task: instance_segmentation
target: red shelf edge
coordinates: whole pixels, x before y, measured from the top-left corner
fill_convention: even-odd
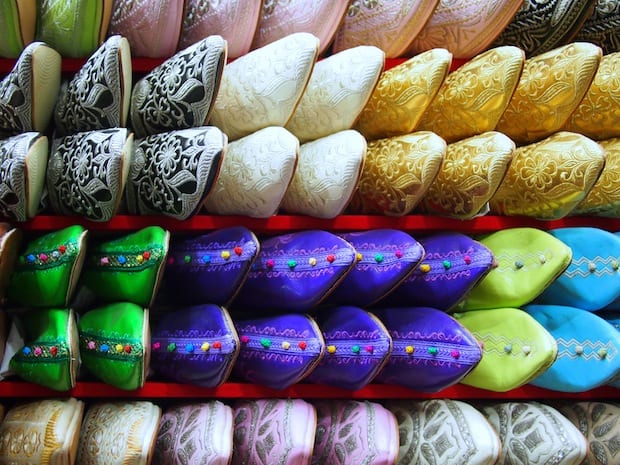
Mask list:
[[[490,400],[573,399],[587,400],[592,399],[620,399],[620,389],[605,386],[585,392],[573,393],[553,391],[528,385],[506,392],[494,392],[459,384],[435,393],[425,393],[398,386],[371,384],[355,392],[328,386],[308,384],[299,384],[281,391],[245,383],[227,383],[215,388],[205,388],[196,386],[156,381],[146,383],[142,388],[131,391],[122,390],[99,382],[79,382],[72,390],[65,392],[55,391],[39,385],[21,381],[1,381],[0,386],[0,398],[32,398],[72,396],[78,398],[140,398],[144,399],[203,398],[233,399],[250,398],[300,398],[309,399],[332,398],[367,399],[422,399],[441,398]]]
[[[176,220],[168,217],[119,215],[104,223],[88,221],[79,217],[40,215],[24,223],[16,223],[15,226],[28,231],[44,231],[61,229],[78,223],[90,230],[113,231],[136,230],[151,225],[158,225],[172,231],[181,232],[202,231],[242,225],[258,233],[277,233],[298,230],[319,229],[335,231],[365,230],[387,228],[411,231],[427,231],[448,230],[466,233],[485,233],[507,228],[530,227],[546,230],[568,227],[596,227],[614,232],[620,230],[620,218],[584,217],[567,217],[562,219],[546,221],[529,218],[487,215],[470,220],[461,220],[436,216],[416,215],[397,217],[362,215],[342,215],[332,219],[322,219],[304,216],[278,215],[263,219],[238,216],[221,216],[197,215],[187,220]]]

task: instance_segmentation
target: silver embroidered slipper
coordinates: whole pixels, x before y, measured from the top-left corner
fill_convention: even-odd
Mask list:
[[[48,162],[47,177],[47,190],[52,211],[62,215],[77,215],[89,220],[103,222],[108,221],[117,213],[128,174],[133,144],[133,134],[124,128],[117,128],[94,131],[82,132],[54,140]]]
[[[127,123],[132,82],[132,68],[129,41],[125,38],[117,35],[108,38],[106,42],[93,53],[73,78],[62,86],[54,112],[55,127],[56,131],[55,136],[60,137],[81,132],[120,127],[125,127]]]
[[[191,128],[206,125],[209,119],[214,101],[218,93],[224,67],[227,57],[227,43],[221,36],[213,35],[205,38],[172,56],[150,72],[136,83],[131,96],[130,111],[131,125],[137,137],[141,137],[174,130]]]
[[[50,122],[60,87],[61,75],[61,55],[43,42],[33,42],[23,50],[13,68],[0,82],[0,135],[13,135],[30,131],[45,132]]]
[[[136,215],[162,215],[181,220],[187,219],[199,211],[217,179],[227,143],[227,136],[217,128],[212,126],[204,126],[153,135],[136,141],[129,174],[125,197],[129,213]]]
[[[46,166],[48,159],[48,139],[39,132],[26,132],[0,141],[0,214],[4,217],[16,221],[25,221],[35,216],[38,210],[45,181]]]

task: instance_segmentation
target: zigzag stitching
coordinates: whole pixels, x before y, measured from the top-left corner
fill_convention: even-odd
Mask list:
[[[615,274],[618,270],[613,268],[612,263],[618,263],[618,258],[614,257],[605,257],[597,256],[591,258],[585,257],[581,257],[578,259],[573,259],[569,268],[564,273],[565,276],[572,278],[577,276],[585,278],[592,275],[596,276],[611,275]],[[596,265],[605,265],[602,267],[597,266],[594,270],[591,271],[587,268],[591,262]],[[582,265],[586,265],[586,269],[581,269]]]
[[[606,359],[611,360],[619,353],[614,345],[614,344],[609,341],[605,343],[602,341],[592,341],[588,339],[581,341],[574,338],[567,340],[563,338],[557,338],[556,340],[558,347],[558,353],[557,357],[581,358],[587,360],[596,359],[600,359],[597,352],[601,349],[607,349]],[[574,352],[574,348],[579,345],[582,346],[584,350],[582,354],[578,355]],[[590,352],[585,351],[590,348]]]
[[[540,260],[540,257],[543,257],[548,261],[552,260],[555,256],[552,250],[546,249],[542,251],[535,252],[511,254],[505,252],[495,256],[497,263],[501,264],[493,271],[498,272],[514,271],[513,265],[517,261],[522,261],[523,267],[519,270],[521,271],[535,265],[537,269],[543,265]],[[510,267],[501,267],[502,263],[510,263]]]
[[[531,354],[536,350],[536,346],[528,341],[523,340],[519,338],[509,338],[502,335],[498,336],[490,333],[484,334],[473,332],[473,334],[477,340],[483,341],[484,345],[484,352],[493,353],[501,355],[509,355],[515,357],[524,353],[520,350],[515,350],[514,346],[512,351],[508,353],[504,351],[504,348],[507,344],[512,346],[517,345],[521,347],[528,346],[531,348]],[[501,344],[502,345],[501,349],[493,346],[489,347],[489,344],[497,345]]]

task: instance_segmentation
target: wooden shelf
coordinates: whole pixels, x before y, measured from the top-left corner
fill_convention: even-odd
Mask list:
[[[108,222],[102,223],[87,221],[80,217],[55,216],[51,215],[40,215],[24,223],[16,223],[16,226],[26,231],[46,231],[57,230],[75,224],[80,224],[92,231],[123,231],[136,230],[151,225],[158,225],[175,232],[196,232],[242,225],[247,227],[256,233],[280,233],[297,230],[318,229],[338,232],[389,228],[407,231],[436,231],[447,230],[468,233],[484,233],[508,228],[523,227],[531,227],[546,230],[567,227],[588,226],[608,230],[613,232],[620,231],[620,218],[584,217],[568,217],[558,220],[546,221],[529,218],[486,215],[467,221],[436,216],[414,215],[399,217],[360,215],[342,215],[333,219],[321,219],[305,216],[277,215],[264,219],[260,219],[241,216],[223,216],[197,215],[187,220],[181,221],[166,217],[118,215]]]
[[[579,399],[583,400],[594,399],[620,399],[620,388],[604,387],[581,393],[568,393],[552,391],[527,385],[508,392],[496,392],[479,389],[463,385],[456,385],[435,393],[424,393],[397,386],[371,384],[357,391],[350,391],[327,386],[307,384],[299,384],[280,391],[260,386],[243,383],[227,383],[216,388],[205,388],[182,384],[162,382],[147,382],[143,388],[132,391],[123,390],[98,382],[78,382],[75,388],[67,392],[60,392],[30,383],[18,381],[1,381],[0,386],[0,398],[45,398],[69,396],[80,398],[132,398],[157,399],[202,398],[235,399],[240,398],[248,399],[265,398],[301,398],[308,399],[331,398],[366,399],[415,399],[419,400],[437,398],[490,400],[565,399]]]

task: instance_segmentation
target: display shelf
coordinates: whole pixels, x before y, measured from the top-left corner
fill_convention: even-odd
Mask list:
[[[609,387],[603,387],[580,393],[567,393],[548,390],[528,385],[506,392],[496,392],[479,389],[459,384],[435,393],[425,393],[397,386],[372,384],[356,391],[351,391],[327,386],[307,384],[298,384],[284,390],[277,390],[246,383],[226,383],[216,388],[206,388],[189,385],[156,381],[146,383],[143,388],[131,391],[122,390],[99,382],[78,382],[75,388],[67,392],[59,392],[35,384],[19,381],[1,381],[0,386],[0,398],[45,398],[69,396],[80,398],[142,398],[146,399],[213,398],[223,399],[290,398],[316,399],[323,398],[374,399],[413,399],[420,400],[438,398],[491,400],[560,399],[620,399],[620,389]]]
[[[537,220],[533,218],[487,215],[470,220],[461,220],[436,216],[414,215],[399,217],[392,217],[377,215],[342,215],[332,219],[320,219],[307,216],[277,215],[262,219],[239,216],[222,216],[198,215],[183,221],[161,216],[143,216],[117,215],[108,222],[91,222],[80,217],[45,215],[40,215],[24,223],[16,223],[16,226],[26,231],[44,231],[57,230],[75,224],[80,224],[92,231],[127,231],[139,229],[151,225],[157,225],[175,232],[194,232],[219,229],[232,226],[245,226],[256,233],[281,233],[289,231],[315,229],[328,230],[336,232],[388,228],[410,231],[434,231],[449,230],[467,233],[485,233],[507,228],[530,227],[547,230],[565,227],[587,226],[600,228],[614,232],[620,231],[620,218],[584,217],[567,217],[556,220]]]

